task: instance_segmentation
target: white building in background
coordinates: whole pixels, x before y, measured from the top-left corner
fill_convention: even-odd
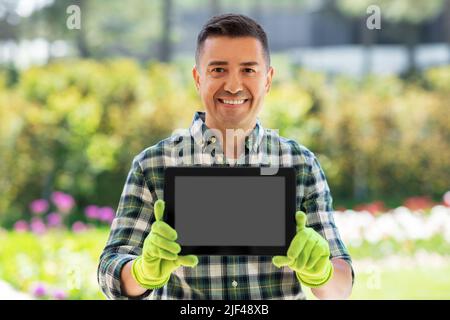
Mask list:
[[[344,46],[329,46],[323,47],[303,48],[288,50],[288,55],[294,63],[313,70],[334,74],[344,74],[354,76],[359,76],[363,75],[366,51],[364,47],[359,45],[348,45]],[[382,75],[386,75],[399,74],[407,71],[408,63],[406,48],[401,45],[377,45],[372,47],[371,52],[371,73]],[[446,44],[424,44],[417,46],[415,52],[417,67],[419,69],[423,69],[435,66],[448,64],[450,60],[450,50]]]
[[[51,43],[42,38],[37,38],[32,40],[22,40],[19,42],[12,41],[12,40],[0,42],[0,64],[13,64],[20,69],[25,69],[33,65],[42,65],[48,63],[51,58],[58,58],[68,56],[74,53],[67,42],[61,40]]]
[[[408,60],[406,48],[399,39],[392,36],[393,26],[383,27],[383,32],[377,31],[375,43],[368,52],[361,44],[360,24],[342,14],[332,5],[332,1],[312,1],[306,8],[293,0],[291,7],[272,7],[270,2],[255,1],[254,6],[239,6],[239,2],[219,1],[223,11],[232,12],[241,12],[254,18],[263,25],[268,35],[271,53],[283,53],[294,63],[310,69],[332,74],[344,74],[359,76],[368,71],[377,74],[398,74],[406,71]],[[77,49],[74,43],[62,40],[49,43],[46,39],[39,38],[28,40],[0,40],[0,64],[13,64],[21,70],[32,65],[46,64],[50,60],[54,58],[77,56]],[[416,67],[422,69],[437,65],[445,65],[450,63],[450,46],[445,41],[445,15],[441,13],[438,17],[420,26],[420,38],[415,49]],[[173,49],[174,56],[194,57],[197,34],[203,24],[212,15],[207,5],[173,10],[172,20],[174,37]],[[17,0],[14,18],[27,18],[34,11],[51,4],[55,0]],[[370,54],[370,69],[366,66]],[[2,8],[0,4],[0,20],[2,17]],[[127,45],[118,43],[118,47]],[[98,47],[103,43],[96,43]]]

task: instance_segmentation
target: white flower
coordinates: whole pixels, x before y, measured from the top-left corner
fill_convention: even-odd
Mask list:
[[[389,212],[375,216],[365,211],[357,212],[349,210],[335,214],[335,222],[343,240],[351,245],[358,246],[365,240],[374,243],[378,242],[384,239],[394,239],[398,241],[424,239],[428,239],[436,235],[442,235],[450,243],[450,208],[440,205],[432,208],[429,216],[421,212],[414,212],[405,207],[399,207]]]

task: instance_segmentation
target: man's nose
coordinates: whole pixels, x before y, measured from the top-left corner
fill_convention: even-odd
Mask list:
[[[240,76],[237,74],[230,74],[227,78],[225,83],[224,90],[232,94],[236,94],[242,91],[243,89],[242,82]]]

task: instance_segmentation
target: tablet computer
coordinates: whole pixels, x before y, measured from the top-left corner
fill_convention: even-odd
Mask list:
[[[295,168],[279,168],[274,175],[261,175],[261,168],[257,167],[169,167],[165,169],[164,193],[166,222],[177,231],[178,237],[177,241],[182,248],[181,255],[189,254],[204,255],[286,255],[289,245],[295,234],[296,189]]]

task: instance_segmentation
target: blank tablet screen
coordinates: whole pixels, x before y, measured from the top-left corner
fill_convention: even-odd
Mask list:
[[[285,227],[286,212],[285,203],[285,177],[279,176],[261,176],[257,177],[245,176],[175,176],[175,213],[174,222],[178,235],[177,242],[182,246],[286,246],[286,240]]]

